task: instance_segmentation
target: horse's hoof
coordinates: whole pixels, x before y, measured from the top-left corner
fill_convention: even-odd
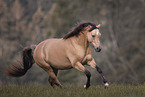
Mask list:
[[[109,88],[109,84],[107,83],[105,83],[105,88]]]
[[[84,85],[84,88],[87,89],[91,86],[89,85]]]
[[[86,88],[86,85],[84,85],[84,88]]]

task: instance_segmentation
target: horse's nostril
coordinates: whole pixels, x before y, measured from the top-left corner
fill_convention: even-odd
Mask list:
[[[101,48],[100,47],[96,47],[95,50],[96,52],[100,52],[101,50]]]

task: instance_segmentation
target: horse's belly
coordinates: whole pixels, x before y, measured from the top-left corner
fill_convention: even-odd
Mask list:
[[[51,66],[57,69],[63,70],[72,68],[72,65],[68,64],[51,64]]]
[[[49,47],[51,48],[47,49],[46,53],[47,51],[46,55],[47,53],[46,57],[47,55],[46,60],[52,67],[59,69],[67,69],[72,68],[72,66],[70,62],[66,56],[66,53],[64,49],[62,47],[64,46],[60,47],[61,46],[55,47],[57,46],[53,47],[55,46],[51,46]]]
[[[49,64],[50,65],[55,68],[58,69],[65,70],[63,69],[68,69],[72,68],[72,66],[69,61],[68,62],[66,58],[66,61],[64,57],[64,59],[62,58],[58,58],[60,59],[55,58],[51,59],[51,57],[48,62]]]

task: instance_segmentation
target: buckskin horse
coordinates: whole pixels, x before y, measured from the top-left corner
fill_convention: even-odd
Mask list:
[[[6,72],[8,74],[6,75],[17,77],[23,76],[27,71],[27,70],[31,68],[34,63],[35,63],[43,69],[49,74],[49,78],[48,80],[51,86],[55,86],[56,85],[62,87],[62,86],[57,77],[58,70],[63,70],[67,69],[74,68],[82,72],[86,75],[87,79],[86,85],[84,85],[84,89],[85,87],[86,89],[90,87],[90,80],[91,74],[84,66],[84,65],[88,65],[95,69],[101,74],[105,87],[108,87],[109,85],[100,67],[97,66],[92,55],[92,50],[90,46],[90,44],[93,46],[96,52],[100,52],[101,50],[100,41],[99,39],[101,35],[100,31],[99,33],[100,24],[98,25],[92,24],[94,23],[81,23],[70,32],[66,34],[67,35],[63,38],[57,39],[48,39],[43,41],[37,45],[29,46],[30,47],[25,47],[22,53],[22,59],[23,65],[18,66],[14,66],[10,68],[8,68]],[[33,51],[34,49],[34,53],[32,53]]]

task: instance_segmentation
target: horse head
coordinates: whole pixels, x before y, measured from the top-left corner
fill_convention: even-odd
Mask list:
[[[89,43],[91,43],[93,47],[94,47],[96,52],[100,52],[102,48],[101,49],[100,40],[101,34],[99,30],[99,29],[101,25],[100,24],[95,27],[90,26],[88,27],[89,29],[89,33],[88,31],[87,36]]]

